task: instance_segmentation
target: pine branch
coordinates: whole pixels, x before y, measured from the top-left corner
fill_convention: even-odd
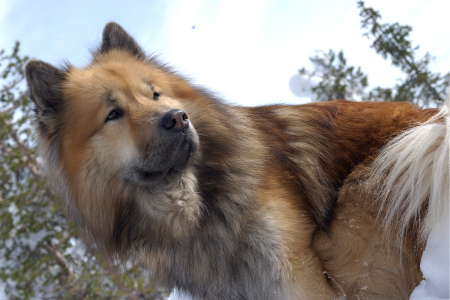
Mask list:
[[[28,160],[28,161],[23,159],[23,161],[28,167],[33,174],[37,177],[39,177],[39,171],[33,166],[37,166],[39,165],[36,158],[34,154],[30,152],[28,148],[24,143],[19,137],[16,130],[15,131],[11,124],[8,120],[4,120],[5,125],[8,127],[10,131],[10,135],[16,143],[18,147]],[[31,165],[29,162],[30,160],[32,163]]]
[[[25,165],[36,178],[39,178],[39,173],[37,169],[25,159],[24,158],[20,158]],[[2,142],[4,141],[0,141],[0,150],[1,150],[10,155],[14,155],[14,153]]]
[[[369,38],[373,36],[374,40],[371,46],[377,53],[381,54],[383,58],[390,58],[393,65],[397,66],[408,75],[417,79],[410,85],[412,92],[416,86],[421,91],[414,94],[419,97],[425,97],[424,102],[429,101],[429,97],[424,93],[424,89],[419,87],[422,85],[425,87],[429,95],[431,94],[435,101],[442,102],[445,97],[435,89],[436,88],[430,80],[430,76],[431,72],[427,70],[429,62],[430,55],[427,53],[422,61],[415,60],[415,51],[418,47],[412,47],[412,42],[408,37],[413,27],[401,25],[397,23],[391,24],[386,23],[380,24],[381,17],[380,12],[369,7],[365,7],[364,1],[358,1],[358,7],[360,11],[359,15],[362,17],[361,24],[361,28],[368,30],[363,35]],[[443,80],[439,73],[435,80]],[[426,74],[425,80],[421,74]],[[396,95],[395,99],[398,99]]]
[[[18,108],[19,106],[20,105],[16,104],[15,105],[2,111],[0,111],[0,116],[3,115],[4,115]]]
[[[416,77],[417,78],[420,73],[422,73],[417,66],[415,62],[413,57],[410,56],[409,57],[411,57],[412,61],[408,61],[408,56],[403,57],[404,62],[409,68],[409,69],[415,73]],[[434,98],[439,101],[443,102],[444,100],[430,83],[428,80],[424,80],[426,81],[422,81],[428,89],[432,93]],[[394,40],[400,45],[402,41],[399,41],[396,35],[392,35]]]

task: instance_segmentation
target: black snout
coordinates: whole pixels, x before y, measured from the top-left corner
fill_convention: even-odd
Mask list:
[[[187,114],[183,111],[178,109],[174,109],[170,110],[163,116],[162,121],[162,126],[168,130],[183,131],[189,126],[189,122]]]

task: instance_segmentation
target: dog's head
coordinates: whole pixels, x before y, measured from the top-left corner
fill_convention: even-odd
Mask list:
[[[102,176],[115,176],[124,181],[141,186],[155,185],[166,177],[184,170],[199,147],[198,136],[180,98],[184,85],[173,86],[181,81],[153,60],[148,58],[132,38],[118,24],[110,23],[104,29],[102,45],[94,57],[94,61],[87,68],[79,69],[72,67],[61,70],[41,61],[30,61],[26,66],[26,74],[31,98],[36,104],[39,135],[45,140],[58,139],[60,156],[68,180],[73,181],[85,180],[88,172],[101,172]]]
[[[171,222],[178,214],[191,219],[198,215],[200,210],[196,187],[196,180],[191,167],[200,156],[198,135],[192,121],[201,100],[205,95],[182,78],[152,58],[147,57],[134,40],[117,24],[109,22],[104,29],[102,43],[91,64],[81,70],[68,65],[65,69],[58,69],[44,62],[35,60],[28,62],[25,69],[31,99],[35,104],[37,129],[39,136],[41,153],[50,179],[56,182],[56,188],[66,198],[72,217],[96,239],[109,243],[112,238],[121,239],[121,233],[131,217],[137,220],[159,216],[166,217],[166,223]],[[170,196],[172,190],[178,190],[183,186],[182,195]]]

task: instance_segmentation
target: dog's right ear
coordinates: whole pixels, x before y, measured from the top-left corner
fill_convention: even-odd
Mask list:
[[[36,105],[37,110],[50,113],[57,113],[62,105],[62,96],[61,89],[65,74],[65,73],[45,62],[37,60],[31,60],[26,64],[25,69],[26,78],[28,85],[30,98]]]
[[[62,71],[45,62],[37,60],[30,60],[25,67],[25,73],[29,91],[29,98],[35,103],[37,116],[41,129],[48,133],[51,133],[52,129],[56,129],[54,122],[56,118],[55,117],[61,109],[63,104],[62,88],[62,84],[65,78],[65,72]]]

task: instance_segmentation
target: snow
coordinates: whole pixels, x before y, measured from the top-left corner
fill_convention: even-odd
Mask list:
[[[433,228],[428,238],[427,245],[422,257],[421,266],[420,266],[423,273],[423,277],[425,278],[415,290],[411,296],[410,300],[434,300],[449,299],[449,272],[450,268],[449,263],[449,219],[447,213],[447,218],[437,223],[435,228]]]
[[[175,289],[171,294],[168,299],[169,300],[194,300],[191,297]]]

